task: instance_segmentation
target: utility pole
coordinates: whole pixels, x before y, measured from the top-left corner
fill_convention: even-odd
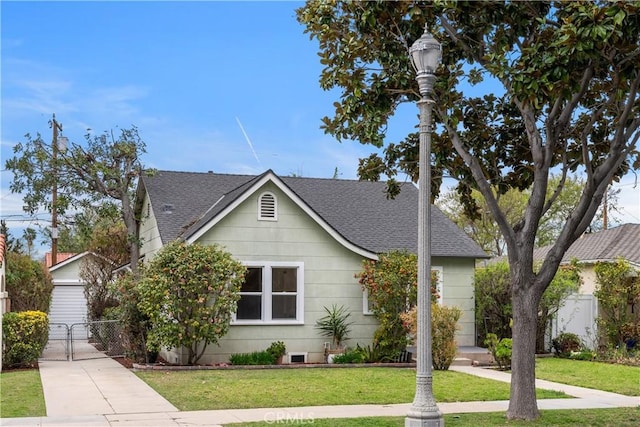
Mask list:
[[[58,132],[62,130],[62,125],[56,120],[54,112],[52,119],[49,123],[53,130],[52,150],[53,168],[52,172],[53,174],[52,205],[52,219],[51,234],[52,238],[51,257],[51,266],[57,265],[57,241],[58,237],[57,218],[57,166],[58,144]]]

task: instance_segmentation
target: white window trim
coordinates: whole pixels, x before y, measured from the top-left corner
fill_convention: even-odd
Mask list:
[[[363,315],[369,316],[373,316],[374,312],[373,311],[369,309],[368,291],[369,290],[365,288],[363,292]]]
[[[438,303],[439,305],[443,305],[444,297],[444,281],[443,266],[431,266],[432,271],[437,271],[439,279],[436,286],[436,290],[439,296]],[[364,288],[363,295],[363,315],[371,316],[375,314],[369,308],[368,294],[368,290]]]
[[[258,221],[278,221],[278,202],[277,198],[275,194],[267,191],[260,194],[258,198]],[[262,207],[263,201],[263,197],[270,196],[273,198],[273,203],[274,217],[267,217],[262,215],[263,211]]]
[[[263,288],[261,293],[262,297],[262,319],[237,319],[234,312],[231,325],[304,325],[304,262],[271,262],[247,261],[242,263],[249,268],[262,268],[263,274]],[[296,319],[272,319],[272,276],[270,273],[272,268],[297,268],[297,274],[296,311]],[[269,274],[265,274],[268,270]]]

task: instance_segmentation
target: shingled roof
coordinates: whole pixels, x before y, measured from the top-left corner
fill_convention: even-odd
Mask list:
[[[417,210],[418,190],[410,183],[402,184],[399,196],[394,199],[387,199],[385,191],[385,183],[349,180],[290,177],[279,177],[270,170],[259,176],[163,171],[157,171],[152,177],[142,177],[142,188],[147,191],[154,211],[163,245],[178,238],[187,240],[200,232],[203,228],[225,214],[235,202],[257,190],[256,186],[267,179],[296,196],[301,207],[308,209],[345,240],[367,252],[380,253],[394,249],[405,249],[417,253]],[[483,258],[487,257],[480,247],[436,208],[432,206],[432,255],[446,257]]]
[[[640,224],[635,224],[629,223],[613,228],[589,234],[584,235],[572,244],[563,257],[563,262],[568,262],[573,259],[583,262],[612,261],[621,257],[634,264],[640,267]],[[534,251],[534,259],[543,259],[552,246],[545,246]]]

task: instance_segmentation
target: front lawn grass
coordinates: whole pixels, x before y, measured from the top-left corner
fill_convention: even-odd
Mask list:
[[[533,422],[525,421],[509,421],[505,419],[504,413],[476,413],[444,415],[445,425],[449,426],[463,427],[509,426],[546,427],[553,426],[598,427],[637,427],[640,423],[640,408],[614,408],[612,409],[559,410],[547,410],[541,411],[541,418]],[[337,419],[314,419],[312,425],[317,427],[404,427],[405,417],[369,417],[367,418]],[[227,424],[228,427],[264,427],[274,425],[274,420],[264,422],[233,424]],[[305,421],[299,421],[298,424],[304,425]]]
[[[587,361],[581,361],[557,358],[541,358],[536,360],[536,378],[577,386],[612,392],[629,396],[640,396],[640,368],[632,366],[621,365]]]
[[[39,371],[36,369],[28,370],[4,371],[0,374],[0,417],[6,418],[13,417],[25,417],[46,416],[46,409]]]
[[[398,368],[316,368],[310,369],[226,370],[180,371],[147,371],[137,372],[138,376],[182,411],[227,409],[303,406],[374,404],[407,403],[412,402],[415,392],[415,370]],[[451,371],[434,371],[434,395],[438,402],[509,400],[509,384]],[[537,397],[541,399],[569,397],[563,393],[538,389]]]

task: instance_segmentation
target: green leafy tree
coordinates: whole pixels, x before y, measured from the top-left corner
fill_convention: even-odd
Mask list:
[[[463,202],[458,194],[454,191],[445,192],[436,203],[441,210],[455,223],[469,235],[484,251],[493,256],[501,256],[506,255],[506,243],[501,234],[499,227],[481,193],[472,189],[471,196],[478,208],[476,217],[469,217],[465,212]],[[539,247],[548,245],[553,243],[560,232],[565,218],[569,215],[578,202],[584,183],[581,179],[567,177],[563,190],[559,196],[557,201],[541,219],[536,237],[535,245]],[[531,194],[529,190],[510,189],[502,195],[494,187],[493,192],[500,207],[511,226],[517,223],[522,217]],[[557,187],[560,182],[561,176],[552,176],[549,191]],[[615,209],[616,199],[615,195],[610,194],[610,209]],[[596,223],[592,223],[591,230],[601,229],[600,220]],[[596,217],[596,221],[602,217],[601,213]]]
[[[393,358],[406,348],[408,329],[401,315],[409,311],[417,303],[417,255],[404,251],[396,250],[380,254],[378,261],[368,260],[363,261],[363,268],[356,276],[363,288],[367,293],[371,309],[380,324],[374,335],[374,343],[386,357]],[[437,272],[432,271],[432,301],[437,301]]]
[[[570,296],[578,291],[582,283],[579,266],[576,259],[569,264],[560,266],[549,286],[545,290],[540,301],[539,305],[536,338],[536,353],[543,353],[549,350],[545,342],[547,333],[550,332],[551,322],[555,317],[566,301]]]
[[[72,143],[67,150],[56,149],[55,154],[52,146],[44,141],[39,134],[34,138],[27,134],[25,143],[15,144],[14,149],[15,156],[6,161],[6,168],[14,173],[10,188],[13,193],[24,193],[24,211],[30,214],[37,212],[43,205],[50,212],[52,208],[51,191],[55,182],[59,191],[56,203],[57,212],[63,217],[67,211],[75,209],[80,210],[88,206],[95,208],[111,205],[116,206],[126,226],[130,244],[130,259],[132,271],[136,271],[139,257],[140,245],[137,226],[139,221],[134,206],[134,187],[141,174],[153,172],[144,168],[139,157],[146,152],[146,145],[139,135],[136,126],[129,129],[122,129],[117,137],[110,131],[98,136],[85,134],[85,145]]]
[[[6,247],[7,252],[12,251],[18,253],[24,253],[23,242],[19,239],[14,238],[6,224],[6,220],[0,220],[0,234],[5,235],[5,239]]]
[[[233,259],[231,254],[216,245],[208,246],[175,242],[164,247],[152,260],[148,267],[144,269],[138,288],[140,295],[139,309],[150,318],[151,326],[148,343],[151,348],[168,347],[186,347],[188,354],[187,364],[191,365],[196,363],[204,353],[208,344],[214,344],[228,332],[231,316],[236,311],[240,287],[244,280],[246,269],[241,263]]]
[[[84,284],[84,291],[87,302],[88,320],[101,320],[107,309],[118,305],[117,297],[109,290],[109,284],[112,280],[115,270],[127,262],[128,258],[128,240],[127,231],[123,223],[119,221],[115,222],[107,218],[95,225],[87,247],[88,255],[83,258],[80,267],[80,276]]]
[[[84,206],[82,210],[78,212],[74,212],[70,219],[59,225],[58,249],[63,252],[80,253],[90,250],[96,246],[92,242],[96,228],[102,228],[106,224],[112,224],[121,223],[124,225],[120,211],[116,203],[106,202],[100,204]],[[126,250],[130,251],[128,238]],[[50,229],[44,231],[50,235]]]
[[[312,38],[318,39],[322,69],[319,86],[328,90],[340,90],[333,117],[322,118],[323,130],[338,138],[356,140],[382,149],[382,155],[374,154],[360,161],[359,176],[375,180],[386,174],[392,195],[400,189],[393,178],[401,171],[417,182],[418,135],[414,131],[401,141],[387,141],[388,124],[402,102],[416,102],[420,97],[408,53],[409,46],[422,35],[425,23],[442,43],[443,58],[434,89],[436,128],[433,137],[432,161],[434,174],[432,187],[436,196],[443,174],[456,178],[466,211],[473,218],[478,209],[470,190],[480,191],[505,241],[510,265],[513,314],[513,348],[509,419],[536,419],[539,415],[535,394],[535,335],[539,302],[551,282],[566,250],[589,226],[611,181],[640,166],[637,146],[640,122],[638,48],[640,36],[640,5],[636,2],[448,2],[353,2],[310,0],[296,14]],[[583,173],[585,183],[578,202],[563,222],[558,236],[538,271],[534,270],[533,253],[540,222],[557,201],[568,175]],[[531,190],[522,218],[511,225],[492,191],[496,188],[500,195],[512,188]],[[559,185],[549,191],[551,170],[561,176]]]
[[[598,300],[600,311],[597,321],[601,334],[607,341],[608,345],[624,347],[626,339],[640,339],[640,317],[634,307],[640,305],[640,279],[628,262],[623,259],[619,259],[614,262],[599,262],[595,265],[596,287],[594,294]]]
[[[39,311],[48,313],[53,289],[53,284],[51,276],[43,263],[33,260],[27,255],[12,251],[8,251],[6,255],[6,290],[11,301],[11,311],[19,312],[22,311]]]
[[[476,341],[479,345],[485,342],[486,335],[491,333],[500,338],[511,338],[512,334],[511,325],[513,314],[511,299],[511,287],[509,267],[508,262],[497,262],[490,264],[483,268],[476,269],[473,282],[475,301],[475,316],[477,332]]]
[[[474,287],[476,310],[476,322],[478,333],[476,339],[478,343],[484,342],[488,334],[494,334],[499,338],[511,338],[513,313],[511,302],[510,277],[510,268],[507,262],[502,261],[489,264],[484,268],[477,269],[474,278]],[[570,295],[578,291],[581,281],[577,261],[560,267],[550,285],[545,291],[540,301],[537,314],[536,343],[536,353],[543,353],[547,351],[545,341],[552,320]]]

